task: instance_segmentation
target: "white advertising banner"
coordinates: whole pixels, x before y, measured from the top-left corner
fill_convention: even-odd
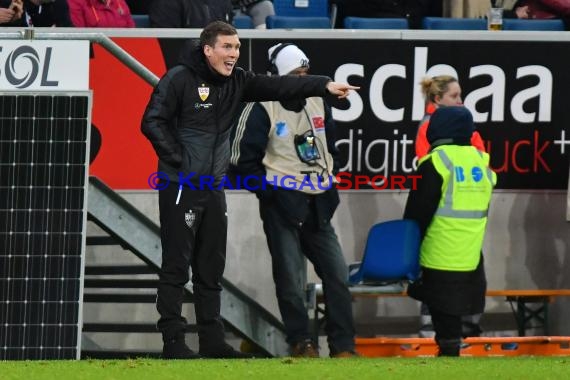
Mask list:
[[[17,40],[5,40],[0,42],[0,90],[78,91],[83,90],[88,90],[89,80],[89,41]]]

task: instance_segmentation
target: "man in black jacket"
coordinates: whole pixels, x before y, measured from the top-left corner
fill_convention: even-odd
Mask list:
[[[224,341],[224,330],[220,315],[220,284],[225,264],[227,226],[226,205],[223,187],[230,156],[229,136],[233,119],[242,101],[282,100],[324,95],[328,93],[344,98],[357,87],[331,81],[329,77],[313,76],[271,77],[260,75],[235,67],[239,54],[240,42],[235,27],[217,20],[209,25],[201,32],[199,46],[192,50],[188,49],[180,65],[169,70],[162,78],[154,90],[143,117],[141,129],[152,144],[159,158],[159,171],[163,173],[162,185],[167,185],[159,194],[162,251],[162,265],[157,297],[157,308],[161,317],[157,324],[164,340],[163,357],[168,358],[195,358],[199,356],[186,346],[184,336],[186,321],[181,314],[184,286],[189,280],[188,270],[191,265],[195,310],[199,338],[200,356],[220,358],[243,357],[241,353],[235,351]]]
[[[280,312],[283,320],[292,357],[319,357],[317,345],[311,339],[307,309],[305,305],[305,257],[310,260],[323,283],[327,316],[326,329],[331,357],[351,357],[357,355],[354,350],[354,333],[351,298],[347,283],[348,271],[336,233],[330,221],[339,203],[339,195],[331,180],[339,167],[335,164],[338,153],[331,110],[321,97],[248,104],[240,116],[232,144],[231,166],[241,176],[252,176],[260,180],[264,178],[278,185],[255,186],[252,190],[258,196],[260,212],[272,261],[272,270]],[[309,66],[309,58],[294,44],[279,44],[268,50],[272,75],[307,75]]]

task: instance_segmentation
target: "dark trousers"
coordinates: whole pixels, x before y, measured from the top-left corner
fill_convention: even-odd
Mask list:
[[[157,309],[160,315],[157,326],[166,340],[183,335],[187,320],[180,314],[184,296],[184,286],[189,280],[189,269],[191,266],[196,320],[198,328],[200,348],[221,345],[224,341],[224,327],[220,316],[221,280],[225,265],[227,227],[226,204],[224,191],[200,191],[184,188],[178,205],[176,203],[178,189],[175,183],[160,192],[159,196],[162,252],[162,263],[157,295]]]
[[[430,309],[433,324],[435,332],[435,340],[439,348],[439,356],[459,356],[462,333],[462,317],[458,315],[452,315],[438,310]]]
[[[303,256],[310,260],[323,284],[326,313],[326,330],[331,354],[354,349],[354,333],[351,296],[347,286],[348,275],[345,261],[333,227],[328,223],[319,227],[314,218],[314,207],[305,223],[301,226],[297,226],[286,220],[281,210],[264,199],[260,204],[260,212],[272,259],[272,269],[279,309],[286,329],[287,341],[291,346],[310,337],[308,313],[305,304],[304,261]]]

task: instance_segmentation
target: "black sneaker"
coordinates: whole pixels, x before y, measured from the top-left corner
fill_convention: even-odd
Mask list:
[[[163,348],[162,359],[199,359],[201,356],[197,353],[193,351],[185,344],[184,340],[174,340],[164,344]]]
[[[222,346],[211,347],[205,348],[200,348],[200,356],[203,358],[226,359],[248,359],[256,357],[251,354],[238,351],[225,342]]]

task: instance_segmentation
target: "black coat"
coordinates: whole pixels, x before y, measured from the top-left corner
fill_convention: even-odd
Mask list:
[[[338,3],[342,10],[344,16],[366,17],[377,18],[407,18],[412,29],[421,28],[421,22],[422,18],[431,14],[431,0],[345,0]]]
[[[233,8],[231,0],[154,0],[150,5],[148,11],[151,27],[158,28],[202,28],[214,21],[223,21],[228,23],[232,23]]]
[[[326,85],[331,79],[324,76],[273,76],[259,75],[236,67],[230,76],[223,76],[211,70],[200,46],[193,49],[188,48],[181,64],[171,69],[163,76],[154,90],[143,116],[141,127],[142,132],[151,142],[159,158],[159,170],[168,174],[171,181],[179,182],[178,171],[186,175],[193,173],[190,183],[199,184],[199,176],[214,176],[216,186],[222,181],[228,168],[230,155],[229,136],[234,119],[242,102],[295,99],[316,96],[323,96],[327,93]],[[200,98],[199,88],[206,89],[208,96],[204,99]]]
[[[64,27],[73,27],[70,16],[68,5],[66,0],[55,0],[54,2],[48,3],[38,6],[27,0],[24,3],[24,8],[31,20],[31,24],[36,27],[49,27],[53,26]],[[23,21],[24,25],[26,22],[24,19]]]
[[[454,315],[465,315],[482,313],[485,305],[486,279],[482,254],[480,262],[475,271],[463,272],[438,270],[422,267],[421,278],[408,287],[408,293],[411,297],[426,303],[430,309]],[[415,220],[418,224],[423,238],[437,210],[442,195],[441,190],[443,180],[433,165],[430,158],[420,164],[417,175],[421,176],[415,189],[410,190],[403,218]]]

